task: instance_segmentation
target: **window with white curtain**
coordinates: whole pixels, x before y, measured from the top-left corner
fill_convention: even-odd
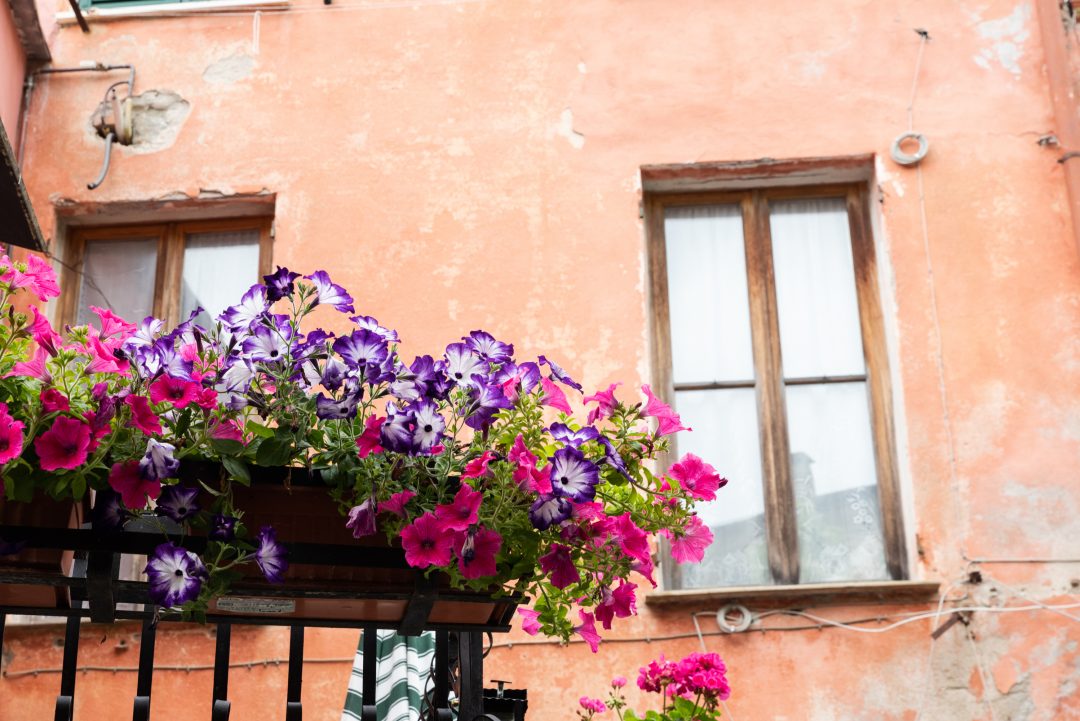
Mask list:
[[[667,582],[675,589],[880,581],[907,577],[890,407],[890,387],[864,185],[813,189],[783,188],[721,193],[651,193],[646,197],[653,299],[657,315],[657,383],[693,432],[678,435],[676,454],[695,453],[716,467],[730,482],[700,513],[716,537],[702,564],[668,565]]]
[[[164,319],[171,325],[185,319],[197,308],[204,308],[198,319],[205,323],[218,314],[269,271],[270,219],[265,217],[138,226],[100,227],[77,229],[72,233],[67,254],[68,261],[62,285],[66,294],[61,300],[61,322],[82,324],[97,321],[90,306],[108,308],[130,322],[137,323],[150,314]]]

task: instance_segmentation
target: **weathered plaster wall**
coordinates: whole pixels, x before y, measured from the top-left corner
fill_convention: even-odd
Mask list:
[[[19,131],[18,124],[26,65],[26,57],[18,36],[11,8],[5,0],[0,5],[0,120],[13,146],[17,148]]]
[[[915,577],[955,582],[970,570],[966,558],[1080,558],[1080,402],[1080,260],[1072,237],[1057,149],[1035,143],[1053,125],[1033,4],[1011,0],[962,3],[843,0],[758,3],[499,0],[394,2],[298,0],[289,11],[131,20],[97,24],[89,37],[68,26],[55,32],[52,47],[58,65],[87,59],[138,66],[138,91],[174,92],[189,105],[185,116],[165,124],[172,136],[150,152],[119,148],[105,186],[89,193],[103,150],[87,121],[109,80],[91,76],[50,78],[39,85],[33,101],[26,177],[46,233],[56,235],[55,203],[149,200],[178,194],[276,192],[276,263],[302,269],[324,267],[356,294],[359,308],[402,330],[406,352],[433,350],[478,326],[516,343],[520,353],[551,352],[593,388],[614,380],[647,379],[646,306],[638,169],[642,164],[877,153],[881,201],[876,213],[890,339]],[[936,643],[929,676],[930,620],[878,635],[831,629],[718,636],[709,617],[701,617],[705,646],[727,657],[736,694],[729,705],[732,719],[1048,720],[1080,715],[1077,619],[1040,611],[1014,614],[976,613],[970,630],[956,625]],[[715,611],[718,602],[662,611],[647,609],[592,657],[580,644],[564,648],[512,634],[488,658],[497,676],[531,688],[531,719],[568,718],[579,694],[599,694],[612,674],[629,675],[660,651],[672,657],[700,648],[690,614]],[[950,596],[977,605],[1028,596],[1046,604],[1076,602],[1076,563],[983,563],[984,585],[954,587]],[[913,122],[932,142],[921,176],[888,160],[890,141],[905,129],[918,44],[913,28],[928,28]],[[281,716],[285,669],[257,669],[235,684],[234,719]],[[44,717],[54,699],[56,675],[0,679],[0,719]],[[81,719],[128,712],[134,675],[93,672],[80,677]],[[154,685],[183,694],[184,705],[155,701],[155,718],[204,718],[209,705],[209,671],[160,671]],[[313,664],[305,687],[306,717],[336,719],[350,665]],[[59,666],[59,653],[34,634],[12,631],[6,670]],[[164,634],[162,662],[212,663],[205,629]],[[234,661],[283,656],[286,635],[268,630],[248,632],[234,643]],[[814,611],[839,620],[926,611],[930,604],[838,607]],[[323,632],[307,651],[310,658],[349,658],[356,634]],[[101,633],[87,629],[86,654],[113,654],[94,645]]]

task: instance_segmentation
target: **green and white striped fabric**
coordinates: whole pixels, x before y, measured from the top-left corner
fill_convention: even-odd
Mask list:
[[[415,637],[400,636],[391,630],[379,630],[377,645],[377,672],[376,693],[377,721],[418,721],[421,717],[424,692],[428,687],[435,651],[435,633],[427,632]],[[355,658],[341,721],[356,721],[361,719],[363,679],[363,633]]]

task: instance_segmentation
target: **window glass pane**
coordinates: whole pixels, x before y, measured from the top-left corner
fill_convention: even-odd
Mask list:
[[[90,306],[107,308],[126,320],[136,324],[153,313],[153,301],[156,276],[158,237],[89,241],[85,244],[76,324],[98,323],[97,316],[90,311]]]
[[[197,307],[203,307],[205,312],[199,316],[199,322],[205,324],[238,300],[258,280],[259,254],[259,230],[250,230],[186,234],[185,240],[181,300],[181,320],[185,319]]]
[[[864,366],[848,217],[844,200],[837,198],[778,201],[770,203],[770,221],[782,356],[785,378],[863,374]]]
[[[786,397],[793,483],[797,516],[800,571],[802,583],[888,579],[879,506],[866,383],[858,382],[787,386]]]
[[[742,220],[738,204],[666,208],[665,228],[674,383],[749,380],[754,378]]]
[[[768,566],[764,514],[764,500],[755,390],[748,388],[701,391],[676,392],[676,406],[684,424],[694,428],[693,432],[680,434],[678,441],[679,454],[694,453],[717,468],[730,482],[718,493],[718,501],[699,505],[699,516],[713,531],[715,538],[701,563],[679,565],[682,588],[746,585],[768,585],[773,582]]]

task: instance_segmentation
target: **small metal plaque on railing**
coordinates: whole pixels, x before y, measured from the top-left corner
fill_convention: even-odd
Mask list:
[[[294,600],[288,599],[230,596],[223,596],[216,600],[216,606],[219,611],[246,614],[254,614],[275,615],[296,613],[296,604]]]

